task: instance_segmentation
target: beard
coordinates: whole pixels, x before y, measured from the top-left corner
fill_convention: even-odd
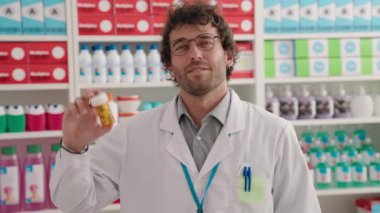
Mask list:
[[[190,65],[185,66],[183,70],[178,69],[180,68],[173,67],[173,73],[179,87],[184,90],[188,93],[194,96],[202,96],[206,94],[211,91],[222,83],[226,78],[226,70],[222,71],[226,64],[220,64],[214,67],[210,64],[206,62],[202,61],[197,61],[189,64]],[[197,74],[192,73],[192,70],[196,67],[201,67],[202,69],[201,73]]]

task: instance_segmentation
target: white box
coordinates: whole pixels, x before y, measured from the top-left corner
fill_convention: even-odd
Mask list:
[[[308,41],[309,57],[312,58],[317,58],[328,57],[328,40],[326,39],[311,39]]]
[[[329,60],[326,58],[311,58],[309,59],[310,67],[310,76],[313,77],[318,77],[329,76]]]
[[[336,23],[335,30],[338,31],[342,32],[343,31],[347,32],[348,31],[352,31],[353,27],[354,16],[353,1],[354,0],[336,0]]]
[[[275,60],[275,77],[278,78],[290,78],[295,76],[295,67],[294,60],[290,59],[278,59],[280,60]]]
[[[21,34],[21,12],[20,1],[18,0],[4,0],[0,1],[0,34],[9,34],[13,35],[17,34]]]
[[[372,66],[373,70],[372,74],[375,75],[376,75],[380,76],[380,59],[379,57],[376,57],[372,58]]]
[[[65,1],[63,0],[44,0],[44,4],[45,10],[44,9],[45,19],[45,33],[51,35],[62,35],[66,34],[66,22]]]
[[[371,15],[372,11],[371,10],[371,0],[354,0],[354,31],[370,31],[371,25]]]
[[[293,59],[294,57],[294,42],[291,40],[275,40],[277,41],[273,41],[274,53],[274,58],[277,59]]]
[[[380,29],[380,0],[372,0],[372,12],[371,29],[373,31],[379,31]]]
[[[372,57],[379,57],[380,55],[380,38],[372,38]]]
[[[300,18],[299,31],[304,32],[314,32],[317,30],[318,12],[318,7],[317,0],[300,0],[300,14],[299,12]]]
[[[349,57],[360,57],[360,39],[340,39],[340,54],[342,58]]]
[[[336,15],[336,11],[335,0],[318,0],[318,12],[319,10],[318,17],[318,31],[327,32],[333,32],[335,29]]]
[[[44,34],[44,11],[43,4],[42,0],[21,0],[22,22],[22,28],[23,34]]]
[[[281,1],[282,12],[281,31],[284,32],[298,32],[299,30],[299,24],[300,20],[299,11],[299,4],[298,0],[285,0]]]
[[[281,7],[280,0],[268,0],[264,1],[264,29],[265,33],[279,33],[281,28]]]
[[[357,76],[361,75],[361,59],[357,57],[352,57],[354,58],[343,58],[341,59],[342,63],[342,75],[345,76]]]

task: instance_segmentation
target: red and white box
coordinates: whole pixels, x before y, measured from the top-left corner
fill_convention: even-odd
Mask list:
[[[238,51],[238,59],[234,67],[234,71],[232,73],[231,78],[253,78],[254,76],[255,65],[254,62],[255,57],[254,48],[252,42],[239,42],[237,43]]]
[[[370,198],[357,198],[355,201],[357,212],[358,213],[376,213],[380,212],[380,197],[374,197]]]
[[[115,14],[120,15],[150,15],[150,1],[148,0],[114,0],[114,2]]]
[[[77,3],[78,12],[78,16],[87,16],[92,15],[90,16],[97,15],[114,15],[113,0],[78,0]]]
[[[58,64],[53,64],[55,65],[30,65],[29,70],[29,75],[30,83],[67,83],[68,81],[68,69],[67,65],[63,64],[62,65]]]
[[[114,16],[110,15],[104,16],[99,16],[85,16],[79,17],[78,26],[79,34],[82,35],[115,35],[115,29]]]
[[[28,83],[29,79],[28,72],[28,66],[26,65],[3,65],[1,66],[0,67],[0,84],[21,84]]]
[[[167,16],[153,16],[152,19],[152,24],[153,34],[156,35],[161,35],[167,20]]]
[[[222,10],[223,15],[234,16],[245,16],[245,15],[254,17],[253,16],[254,14],[254,1],[252,0],[219,0],[219,6]]]
[[[26,49],[26,45],[23,43],[19,43],[15,42],[7,43],[2,42],[1,44],[0,42],[0,64],[10,65],[11,64],[27,64],[27,59],[28,57]]]
[[[27,50],[29,58],[29,63],[32,64],[60,64],[67,63],[67,43],[63,42],[34,42],[32,43],[28,43],[27,46]]]
[[[170,9],[172,9],[177,6],[175,2],[179,2],[180,1],[170,0],[152,0],[151,3],[151,14],[156,15],[167,15],[167,11]]]
[[[152,33],[151,20],[150,16],[143,16],[137,15],[139,16],[121,15],[117,15],[115,19],[116,24],[115,22],[116,33],[119,35],[151,35]]]
[[[254,32],[254,26],[253,17],[251,16],[225,16],[225,18],[227,22],[232,30],[234,34],[253,34]]]

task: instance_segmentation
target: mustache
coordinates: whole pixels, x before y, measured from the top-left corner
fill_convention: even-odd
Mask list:
[[[205,68],[211,69],[212,68],[210,64],[206,62],[202,61],[195,61],[193,62],[192,62],[186,66],[185,66],[184,70],[187,71],[194,68],[195,67],[207,67]]]

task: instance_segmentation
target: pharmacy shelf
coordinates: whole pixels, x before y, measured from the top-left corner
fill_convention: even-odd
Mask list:
[[[119,42],[117,43],[124,42],[160,42],[161,40],[161,36],[157,35],[151,35],[131,36],[127,36],[118,35],[114,36],[78,36],[78,41],[81,42]],[[256,35],[252,34],[238,34],[233,37],[237,41],[253,41]]]
[[[111,89],[132,88],[164,88],[175,87],[174,83],[170,81],[166,81],[162,82],[153,82],[133,83],[111,83],[113,84],[107,83],[99,83],[83,84],[79,85],[80,89]],[[228,83],[228,85],[232,86],[237,85],[248,85],[252,84],[252,86],[255,82],[255,80],[253,79],[231,79]]]
[[[380,32],[342,32],[322,33],[318,32],[320,33],[305,33],[285,34],[287,33],[279,34],[267,34],[263,36],[264,40],[283,40],[302,39],[321,39],[338,38],[342,39],[343,38],[375,38],[380,37]]]
[[[60,36],[50,35],[0,35],[0,42],[40,42],[59,41],[67,41],[68,39],[69,38],[65,35]]]
[[[299,126],[318,126],[337,125],[345,125],[364,124],[380,124],[380,117],[373,117],[369,118],[353,118],[333,119],[323,119],[303,120],[296,120],[290,122],[296,127]]]
[[[29,132],[11,133],[0,133],[0,140],[7,140],[26,139],[47,138],[57,138],[62,136],[62,131],[58,130],[60,131],[43,131]]]
[[[64,90],[69,89],[69,84],[67,83],[61,83],[57,84],[4,84],[0,85],[0,91],[21,91],[40,90]]]
[[[337,188],[333,189],[329,189],[317,190],[317,194],[319,197],[324,196],[333,196],[348,195],[375,194],[380,194],[380,187],[359,187],[357,188],[353,188],[339,189]]]
[[[288,78],[270,79],[266,79],[265,78],[264,83],[269,84],[293,84],[312,83],[322,83],[343,82],[359,82],[376,81],[380,81],[380,76],[346,76],[344,77],[304,77]]]

